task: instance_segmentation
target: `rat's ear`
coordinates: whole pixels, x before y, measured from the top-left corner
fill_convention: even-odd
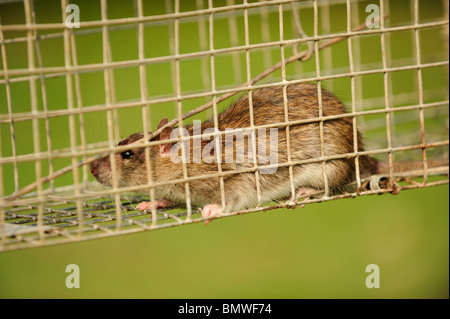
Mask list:
[[[161,118],[159,125],[158,124],[158,129],[159,129],[168,123],[168,119],[167,118],[163,118],[162,120]]]
[[[160,144],[159,147],[159,151],[160,155],[166,157],[166,156],[170,156],[170,150],[173,144],[174,143],[168,143],[166,144]],[[170,139],[170,136],[173,129],[172,127],[167,127],[162,130],[162,131],[159,136],[159,140],[165,140]],[[167,118],[163,118],[160,122],[158,126],[158,130],[159,129],[168,123],[168,119]]]

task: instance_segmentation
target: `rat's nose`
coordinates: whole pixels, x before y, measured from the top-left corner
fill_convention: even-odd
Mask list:
[[[94,162],[90,164],[90,171],[91,173],[94,177],[97,176],[98,172],[97,167],[98,166],[94,164]]]

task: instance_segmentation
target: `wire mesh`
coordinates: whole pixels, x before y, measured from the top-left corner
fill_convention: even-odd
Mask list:
[[[120,17],[111,8],[116,2],[73,2],[75,9],[65,0],[46,14],[42,1],[25,0],[0,3],[0,45],[1,51],[0,88],[0,217],[1,251],[104,237],[205,221],[200,213],[202,208],[192,205],[191,188],[196,181],[215,178],[219,180],[216,192],[220,192],[222,208],[226,206],[225,179],[236,174],[252,173],[258,200],[257,206],[224,213],[223,217],[372,194],[397,193],[402,190],[448,184],[448,163],[433,167],[428,163],[448,157],[448,10],[430,10],[430,6],[448,7],[448,1],[432,3],[414,0],[401,3],[381,0],[378,7],[380,14],[367,23],[369,2],[344,0],[312,1],[207,1],[185,2],[167,0],[157,5],[143,0],[124,2]],[[252,167],[230,171],[223,170],[219,160],[216,173],[189,175],[188,163],[181,162],[182,178],[166,182],[153,181],[149,147],[164,143],[157,140],[148,141],[162,132],[165,127],[155,128],[160,118],[169,117],[168,126],[184,127],[190,120],[212,118],[215,129],[201,138],[208,138],[225,135],[219,128],[218,116],[236,94],[248,94],[251,125],[234,131],[249,133],[254,142],[257,129],[277,128],[286,131],[288,161],[274,164],[278,168],[287,166],[289,173],[291,200],[265,203],[261,200],[260,171],[272,167],[254,162]],[[123,186],[118,183],[116,153],[126,151],[130,146],[116,146],[121,137],[143,130],[145,139],[136,148],[145,148],[148,184]],[[318,86],[319,118],[289,121],[287,109],[287,85],[314,82]],[[252,96],[255,89],[282,87],[285,112],[284,122],[259,125],[254,124]],[[291,126],[319,122],[321,157],[298,161],[292,159],[289,141]],[[353,125],[353,152],[340,155],[324,156],[323,123],[338,118],[350,118]],[[315,197],[295,199],[293,168],[309,163],[321,163],[325,186]],[[326,161],[342,158],[355,158],[356,179],[343,193],[333,194],[329,191]],[[186,205],[138,211],[135,206],[144,199],[156,201],[155,188],[175,184],[182,184]],[[99,187],[88,169],[88,163],[105,156],[111,160],[112,188]],[[340,97],[347,106],[348,113],[324,117],[322,110],[321,88],[325,88]],[[387,163],[388,174],[362,178],[359,171],[359,157],[369,155]],[[400,173],[393,171],[394,163],[400,160],[413,160],[421,162],[420,169]],[[77,29],[67,23],[77,7],[82,18]],[[365,134],[366,151],[358,151],[357,129]],[[193,141],[194,137],[181,136],[172,142]],[[256,141],[250,146],[256,155]],[[188,152],[181,142],[183,155]],[[368,28],[371,22],[379,27]]]

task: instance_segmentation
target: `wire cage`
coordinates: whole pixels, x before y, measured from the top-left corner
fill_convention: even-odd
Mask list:
[[[216,178],[220,181],[212,192],[219,192],[225,203],[224,181],[233,174],[252,173],[257,191],[262,167],[256,162],[247,170],[223,171],[219,162],[215,173],[204,175],[189,175],[186,162],[179,163],[183,173],[183,179],[160,183],[149,180],[146,185],[118,185],[115,174],[114,154],[126,151],[127,146],[116,146],[121,139],[135,132],[146,131],[139,147],[146,149],[161,144],[158,140],[146,141],[161,134],[164,127],[157,127],[161,118],[169,118],[168,126],[184,127],[196,120],[214,119],[215,129],[208,137],[224,135],[217,127],[218,114],[239,98],[260,88],[285,87],[292,84],[315,83],[319,93],[321,87],[337,96],[345,105],[354,128],[353,140],[358,129],[364,135],[365,151],[354,150],[341,156],[354,159],[357,170],[359,156],[368,155],[388,164],[388,174],[362,178],[356,171],[356,178],[347,190],[337,194],[329,193],[327,187],[313,197],[266,203],[259,201],[256,206],[224,213],[221,217],[372,194],[396,193],[403,190],[448,184],[448,70],[448,1],[388,1],[320,0],[304,1],[282,0],[264,1],[212,0],[182,1],[178,0],[152,1],[67,1],[22,0],[0,2],[0,136],[0,251],[84,240],[176,226],[202,221],[201,208],[192,205],[190,187],[194,181]],[[155,201],[154,188],[176,183],[183,185],[186,205],[137,211],[136,205],[144,199]],[[91,162],[105,156],[111,158],[113,187],[100,187],[88,169]],[[290,168],[292,191],[292,168],[310,162],[326,163],[336,158],[322,155],[302,162],[289,160],[276,166]],[[395,161],[417,161],[420,165],[416,170],[400,173],[393,170]],[[295,123],[287,121],[264,126],[286,130]],[[319,117],[314,120],[321,125],[334,117]],[[258,127],[251,122],[251,126],[243,129],[254,134]],[[177,141],[192,140],[192,137],[178,137]],[[147,170],[151,169],[147,155]],[[439,160],[440,165],[428,165]]]

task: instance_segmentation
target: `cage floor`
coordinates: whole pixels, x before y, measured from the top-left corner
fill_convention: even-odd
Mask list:
[[[21,206],[14,206],[3,208],[4,223],[0,223],[0,250],[4,251],[93,239],[178,226],[204,221],[201,215],[201,207],[191,207],[191,214],[188,214],[186,207],[181,206],[157,209],[154,217],[151,211],[140,211],[136,209],[137,204],[147,198],[134,194],[121,194],[120,206],[118,210],[113,196],[105,197],[95,197],[77,200],[64,198],[72,193],[66,188],[47,196],[45,201],[33,203],[33,193],[25,198],[29,204]],[[365,188],[356,190],[353,184],[348,187],[349,191],[324,198],[320,191],[315,197],[297,202],[272,202],[262,206],[241,211],[233,212],[219,217],[226,217],[255,212],[260,212],[278,208],[289,208],[304,204],[309,204],[344,198],[350,198],[365,195],[391,193],[396,193],[409,189],[442,185],[449,183],[449,166],[429,170],[427,179],[418,176],[417,172],[403,172],[401,176],[395,176],[395,189],[382,186],[377,189],[371,189],[371,181],[376,180],[378,185],[383,185],[378,181],[387,179],[388,175],[378,175],[361,181]],[[92,189],[85,192],[92,194]]]

